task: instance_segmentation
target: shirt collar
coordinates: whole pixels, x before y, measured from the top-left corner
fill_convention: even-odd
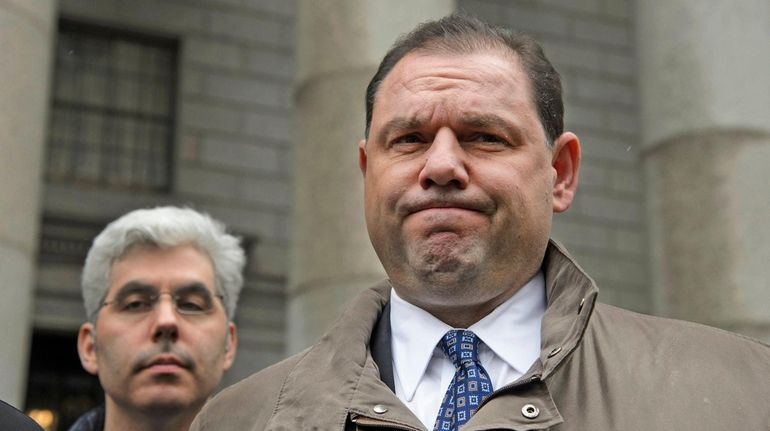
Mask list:
[[[510,298],[468,329],[473,330],[493,352],[509,365],[523,374],[539,356],[540,348],[540,326],[546,303],[543,273],[539,272]],[[390,320],[392,337],[393,361],[395,370],[407,399],[412,399],[418,384],[422,379],[434,351],[440,339],[451,327],[424,310],[404,300],[391,287],[391,313]],[[509,328],[502,332],[500,328]]]
[[[521,288],[510,298],[468,329],[472,331],[500,358],[509,365],[522,374],[526,373],[533,363],[539,356],[541,348],[541,324],[546,306],[545,284],[542,272],[538,272],[532,279]]]
[[[416,388],[423,376],[436,346],[443,335],[452,328],[424,310],[402,299],[395,291],[391,289],[391,311],[390,322],[391,326],[394,367],[407,399],[411,400],[414,395]]]

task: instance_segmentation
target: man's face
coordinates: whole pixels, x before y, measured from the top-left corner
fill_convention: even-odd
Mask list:
[[[562,211],[569,206],[576,181],[579,146],[574,135],[565,132],[551,151],[546,144],[545,134],[530,94],[530,84],[516,57],[491,51],[471,54],[441,54],[412,52],[400,60],[381,85],[375,100],[369,138],[359,144],[360,165],[365,181],[365,213],[371,241],[397,292],[405,299],[429,311],[451,311],[452,307],[470,305],[490,310],[509,297],[539,270],[547,244],[553,210]]]
[[[135,247],[112,265],[111,284],[105,299],[106,304],[98,313],[96,325],[86,323],[80,329],[78,347],[84,369],[99,376],[107,398],[107,404],[126,410],[169,412],[199,409],[218,384],[224,371],[230,367],[234,358],[236,345],[235,326],[227,319],[222,302],[215,295],[215,278],[212,264],[206,255],[190,244],[165,249],[145,247]],[[183,295],[186,301],[197,301],[198,296],[213,299],[211,312],[204,314],[179,314],[174,305],[172,294]],[[142,299],[148,292],[155,292],[161,295],[154,307],[141,307]],[[196,302],[180,302],[183,306],[195,310]]]

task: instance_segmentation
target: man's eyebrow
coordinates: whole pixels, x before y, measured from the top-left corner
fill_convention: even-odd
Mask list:
[[[125,298],[130,295],[138,293],[154,293],[158,291],[155,286],[138,281],[130,281],[120,287],[115,296],[115,300],[120,300]]]
[[[212,293],[208,287],[204,283],[198,282],[191,282],[183,285],[173,290],[176,293],[182,293],[205,292],[210,294]]]
[[[478,115],[469,115],[461,120],[462,124],[469,127],[482,129],[492,127],[502,129],[510,139],[518,138],[521,134],[518,128],[511,126],[510,122],[495,114],[480,114]]]
[[[391,133],[395,130],[411,130],[418,129],[423,125],[424,121],[418,118],[410,117],[396,117],[385,123],[376,137],[376,142],[384,142]]]

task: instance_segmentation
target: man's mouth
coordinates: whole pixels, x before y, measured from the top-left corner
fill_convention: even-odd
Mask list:
[[[141,365],[140,370],[148,370],[155,373],[175,373],[181,370],[190,368],[189,364],[173,355],[160,355],[152,358]]]
[[[403,209],[405,214],[409,215],[424,211],[435,210],[461,210],[479,212],[486,212],[487,208],[482,203],[469,200],[456,200],[418,200],[404,205]]]

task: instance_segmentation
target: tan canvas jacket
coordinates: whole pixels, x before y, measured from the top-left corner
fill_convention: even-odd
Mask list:
[[[697,324],[645,316],[596,302],[597,290],[594,283],[558,244],[550,243],[543,266],[548,304],[542,327],[542,351],[538,362],[518,381],[506,387],[498,388],[461,430],[604,430],[647,431],[770,430],[770,346],[727,332]],[[336,324],[314,347],[257,373],[218,394],[203,408],[190,430],[425,430],[422,424],[381,380],[379,371],[368,347],[372,330],[389,298],[389,284],[384,282],[358,295]]]

